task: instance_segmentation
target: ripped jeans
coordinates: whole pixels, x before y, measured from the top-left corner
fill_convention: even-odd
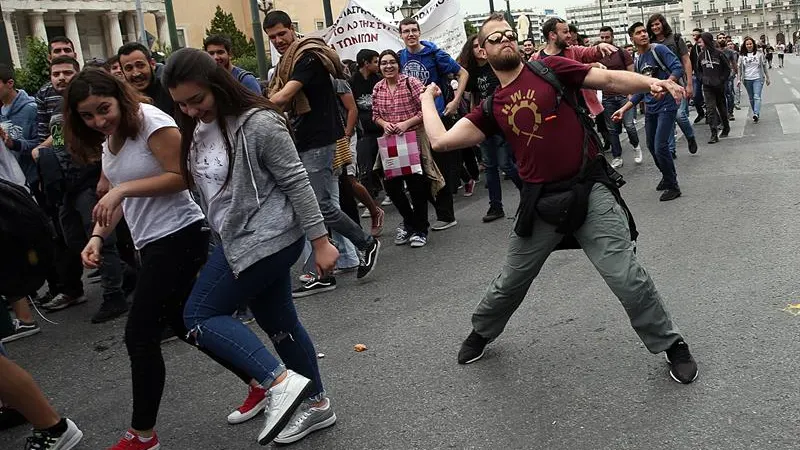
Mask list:
[[[220,245],[215,248],[200,273],[184,309],[184,321],[199,346],[246,372],[266,388],[288,368],[312,380],[315,384],[309,396],[313,398],[318,397],[323,391],[315,350],[311,339],[298,319],[292,298],[290,269],[299,257],[305,238],[301,238],[289,246],[257,262],[242,272],[235,279]],[[255,333],[248,327],[232,316],[242,298],[250,298],[250,308],[259,326],[267,333],[283,363],[275,358]]]

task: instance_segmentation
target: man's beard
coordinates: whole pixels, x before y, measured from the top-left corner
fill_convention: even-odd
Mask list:
[[[557,39],[554,43],[557,48],[562,51],[566,49],[569,45],[569,43],[565,40],[558,38]]]
[[[514,51],[507,54],[501,52],[498,56],[487,55],[487,59],[492,68],[498,71],[510,71],[517,68],[522,63],[522,59],[518,51]]]

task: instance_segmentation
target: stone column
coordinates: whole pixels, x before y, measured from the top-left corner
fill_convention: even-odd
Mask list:
[[[66,37],[70,39],[73,43],[76,54],[76,58],[82,65],[84,61],[84,57],[82,51],[82,46],[76,20],[76,16],[77,10],[68,10],[63,13]]]
[[[119,22],[119,11],[111,11],[106,14],[107,27],[111,46],[111,54],[116,54],[117,50],[123,45],[121,30]]]
[[[6,33],[6,37],[9,45],[9,49],[11,54],[12,63],[14,67],[20,67],[21,65],[19,54],[19,52],[14,35],[12,23],[12,14],[15,10],[3,10],[3,20],[5,24]]]
[[[144,29],[144,25],[140,20],[140,18],[138,14],[134,12],[134,16],[135,28],[136,34],[135,41],[139,41],[142,35],[142,30]],[[147,46],[147,42],[143,42],[142,44],[146,46]]]
[[[165,12],[158,11],[154,13],[156,20],[158,38],[159,45],[162,51],[164,50],[166,46],[170,45],[169,33],[169,29]]]
[[[125,24],[128,42],[133,42],[137,41],[136,28],[135,11],[125,11],[124,16]]]
[[[42,40],[47,43],[48,39],[47,32],[45,26],[43,15],[46,10],[34,10],[28,13],[30,19],[30,23],[31,31],[32,35]]]

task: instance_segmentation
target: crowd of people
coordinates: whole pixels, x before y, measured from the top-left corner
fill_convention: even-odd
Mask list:
[[[485,223],[505,217],[501,179],[505,176],[521,194],[506,259],[472,316],[472,328],[457,354],[460,365],[476,362],[504,329],[552,250],[581,247],[620,301],[648,351],[666,354],[672,379],[685,385],[697,379],[698,367],[650,277],[635,256],[636,223],[620,192],[624,126],[636,165],[645,162],[635,121],[644,114],[644,142],[662,176],[656,187],[663,202],[681,197],[676,168],[676,124],[684,134],[690,155],[699,151],[693,126],[707,119],[713,144],[728,135],[737,105],[735,89],[744,83],[755,123],[759,120],[762,88],[769,83],[770,47],[749,37],[740,43],[696,29],[686,43],[660,13],[627,28],[631,47],[615,47],[615,29],[603,27],[593,46],[567,21],[553,17],[542,25],[543,45],[522,41],[501,15],[491,15],[455,58],[422,36],[418,21],[406,19],[398,23],[404,49],[360,49],[355,61],[344,61],[320,38],[298,36],[287,13],[271,10],[262,26],[281,58],[269,81],[231,64],[231,40],[223,35],[209,36],[201,49],[181,49],[158,65],[146,45],[125,43],[112,58],[80,65],[71,40],[59,36],[48,43],[50,81],[33,96],[15,88],[13,69],[0,66],[0,151],[13,156],[13,171],[0,164],[0,178],[23,188],[52,229],[52,263],[46,268],[44,293],[0,289],[15,316],[3,344],[42,332],[33,310],[56,312],[85,302],[84,277],[101,279],[102,301],[91,322],[103,323],[126,314],[125,341],[131,365],[133,399],[130,426],[112,450],[154,450],[161,446],[155,428],[166,376],[160,344],[175,337],[195,347],[241,379],[248,392],[244,403],[227,417],[231,425],[265,414],[257,442],[291,443],[335,423],[336,414],[323,386],[314,345],[298,317],[292,299],[335,290],[337,275],[352,273],[361,280],[376,272],[387,206],[393,205],[403,220],[394,231],[394,245],[425,248],[431,234],[456,227],[454,195],[472,196],[483,172],[489,200]],[[27,373],[4,356],[0,356],[0,422],[35,426],[26,449],[71,449],[83,436],[75,423],[57,414]],[[415,151],[398,173],[389,153],[402,145]],[[247,324],[256,321],[279,353],[276,358]],[[304,273],[293,283],[291,268],[300,260]],[[690,103],[699,111],[694,124],[689,120]],[[360,217],[372,220],[369,229],[361,228]],[[787,48],[778,44],[779,65]]]

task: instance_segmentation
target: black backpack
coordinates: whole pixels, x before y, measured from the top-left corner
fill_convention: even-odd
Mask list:
[[[578,91],[567,92],[555,73],[547,66],[538,60],[532,60],[525,63],[526,68],[531,71],[552,86],[556,93],[556,102],[553,114],[557,114],[561,101],[564,100],[576,113],[580,122],[584,129],[583,154],[583,160],[579,176],[584,175],[589,161],[589,145],[592,140],[595,144],[595,148],[599,149],[602,148],[601,140],[594,127],[594,121],[590,116],[588,110],[578,102],[575,96]],[[490,94],[481,104],[483,117],[496,123],[493,111],[493,102],[494,94]]]
[[[51,222],[30,194],[23,188],[0,178],[0,246],[2,253],[0,260],[0,294],[13,299],[33,293],[41,287],[53,262],[53,246],[54,232]]]

